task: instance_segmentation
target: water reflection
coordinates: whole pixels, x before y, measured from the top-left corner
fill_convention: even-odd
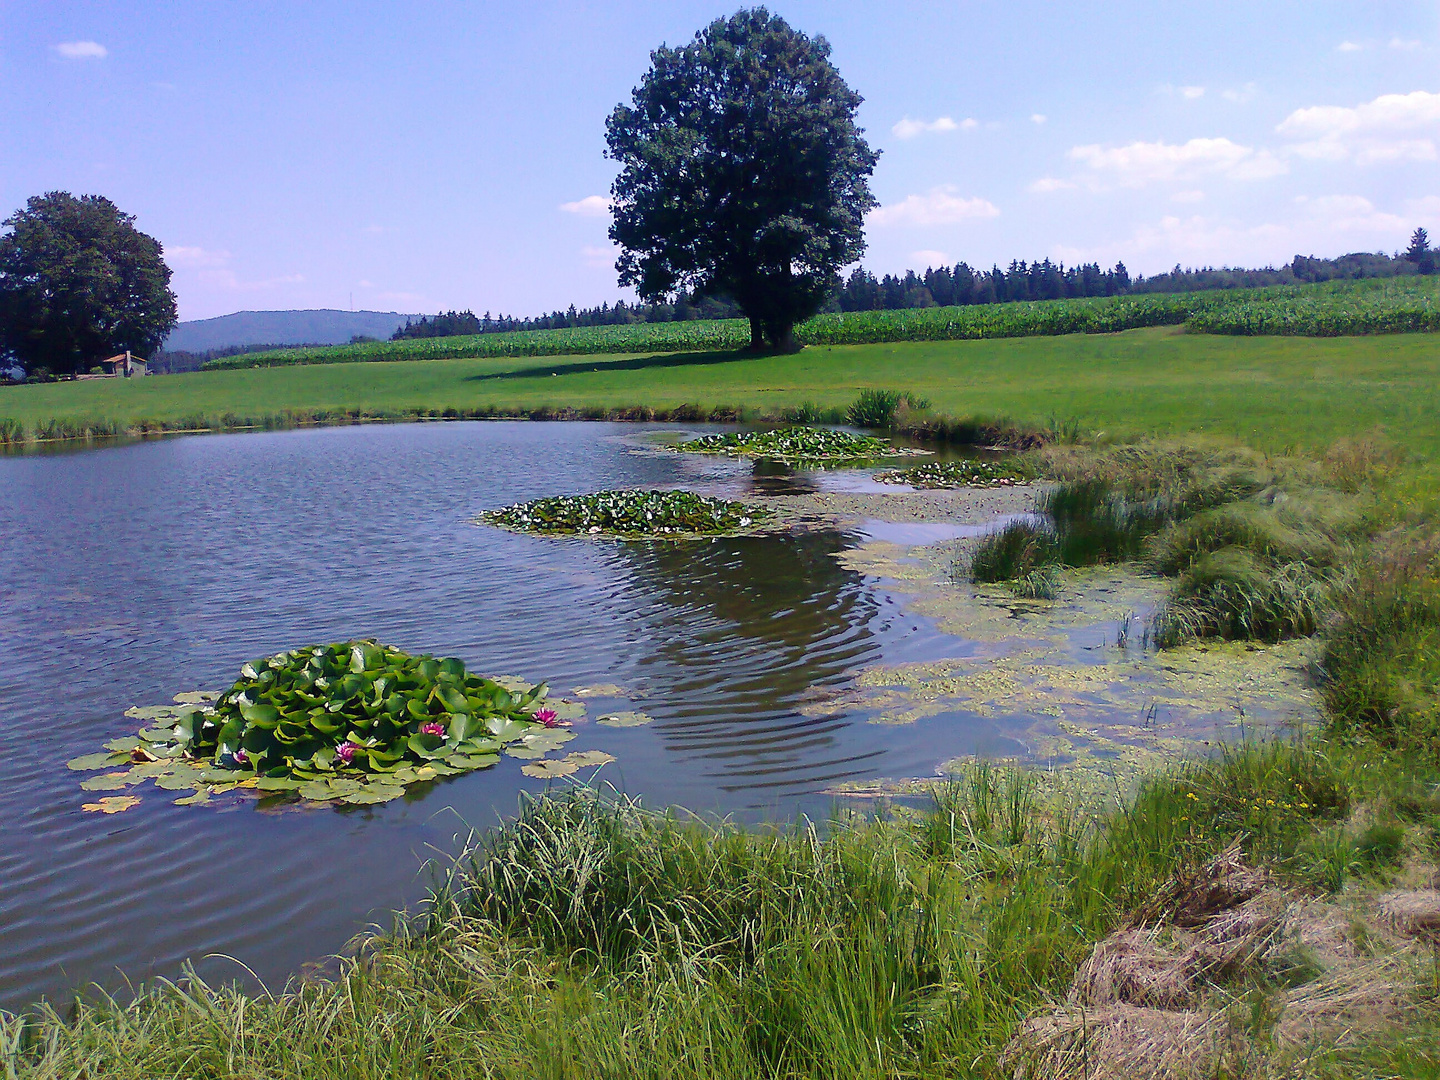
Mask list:
[[[653,651],[640,660],[638,670],[669,689],[664,701],[655,704],[656,726],[679,768],[692,770],[726,793],[758,788],[810,790],[827,781],[859,775],[881,752],[845,744],[843,733],[849,722],[840,717],[812,718],[800,715],[795,707],[813,688],[839,685],[848,669],[877,657],[880,649],[869,627],[878,605],[859,574],[842,568],[834,556],[847,545],[838,534],[813,534],[795,538],[734,538],[699,544],[630,544],[620,549],[638,590],[649,600],[655,619],[649,639]]]

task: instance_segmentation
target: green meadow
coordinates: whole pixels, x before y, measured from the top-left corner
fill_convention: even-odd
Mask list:
[[[569,410],[596,415],[625,410],[734,410],[748,418],[776,416],[809,402],[827,410],[846,406],[864,388],[895,388],[928,400],[935,413],[957,417],[1005,418],[1023,426],[1076,421],[1085,432],[1111,435],[1205,433],[1231,437],[1262,449],[1320,449],[1341,438],[1381,433],[1429,462],[1440,447],[1440,333],[1315,338],[1205,335],[1164,327],[1097,335],[809,347],[795,355],[755,357],[726,352],[535,358],[454,359],[404,363],[351,363],[214,371],[132,380],[100,380],[0,387],[0,414],[33,438],[58,419],[115,429],[241,426],[285,417],[442,415],[448,409],[463,416]]]

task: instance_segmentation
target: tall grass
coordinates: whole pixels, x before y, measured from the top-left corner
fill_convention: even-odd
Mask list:
[[[1238,836],[1254,856],[1297,865],[1305,840],[1347,814],[1353,781],[1343,760],[1306,746],[1244,746],[1156,777],[1119,810],[1099,815],[1037,795],[1033,775],[982,766],[935,790],[930,806],[914,813],[757,831],[657,812],[585,789],[525,801],[517,818],[486,837],[454,869],[425,914],[361,942],[336,976],[295,983],[283,994],[253,996],[191,978],[145,990],[129,1003],[103,998],[78,1003],[67,1018],[46,1007],[2,1025],[0,1059],[16,1077],[288,1076],[325,1077],[939,1077],[997,1074],[996,1057],[1021,1019],[1062,992],[1091,945],[1180,871],[1199,866]]]

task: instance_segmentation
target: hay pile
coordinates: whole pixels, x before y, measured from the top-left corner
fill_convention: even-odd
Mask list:
[[[1411,957],[1403,942],[1385,942],[1387,954],[1370,960],[1354,939],[1353,922],[1334,905],[1285,893],[1264,869],[1247,866],[1237,843],[1197,872],[1176,877],[1121,928],[1099,943],[1076,972],[1065,1002],[1023,1024],[1003,1053],[1000,1064],[1017,1080],[1076,1077],[1098,1080],[1177,1080],[1218,1074],[1245,1075],[1274,1059],[1299,1054],[1316,1045],[1343,1046],[1354,1032],[1401,1021],[1413,1006]],[[1393,893],[1378,901],[1374,926],[1364,926],[1373,941],[1387,930],[1416,939],[1432,937],[1440,926],[1440,891]],[[1301,954],[1321,971],[1299,988],[1256,995],[1265,973],[1291,965]]]

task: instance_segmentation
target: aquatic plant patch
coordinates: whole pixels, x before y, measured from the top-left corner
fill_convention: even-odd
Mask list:
[[[608,535],[628,537],[683,537],[727,534],[746,529],[773,516],[770,511],[739,502],[678,491],[605,491],[592,494],[543,498],[488,511],[481,515],[479,521],[518,532],[554,535]]]
[[[962,487],[995,487],[1029,483],[1039,478],[1038,470],[1027,458],[1007,458],[996,460],[984,460],[974,459],[926,462],[904,469],[885,470],[875,474],[874,479],[880,482],[930,489],[946,489]]]
[[[929,453],[929,451],[895,447],[887,440],[827,428],[802,426],[761,431],[716,433],[670,445],[669,449],[685,452],[761,458],[786,461],[861,461],[879,458]]]
[[[69,761],[73,771],[109,771],[81,783],[86,791],[121,791],[149,781],[163,791],[188,793],[179,804],[204,803],[214,794],[244,789],[264,794],[289,794],[305,800],[365,805],[399,799],[408,786],[496,765],[502,752],[537,762],[572,739],[567,722],[584,714],[579,702],[547,701],[547,685],[470,675],[460,659],[411,654],[368,640],[302,647],[248,663],[228,691],[177,694],[173,704],[132,708],[125,715],[147,723],[136,735],[105,742],[103,751]],[[108,814],[135,804],[134,796],[104,798],[92,808]]]

